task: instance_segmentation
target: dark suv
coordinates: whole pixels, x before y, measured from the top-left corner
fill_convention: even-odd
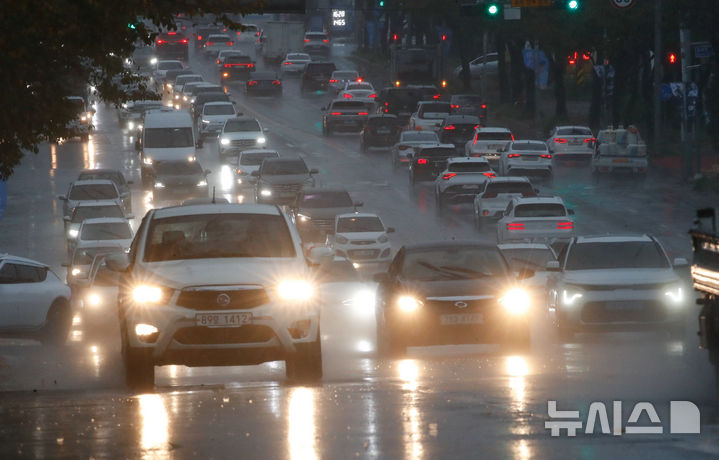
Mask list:
[[[375,115],[370,115],[367,119],[362,130],[360,140],[360,147],[362,152],[366,152],[368,148],[377,147],[391,147],[396,143],[402,130],[403,126],[399,121],[395,115],[389,114],[377,114]]]
[[[388,87],[383,89],[380,93],[378,99],[379,109],[380,113],[391,114],[396,115],[401,122],[408,121],[412,113],[416,110],[418,102],[422,101],[441,100],[441,95],[437,88],[431,85],[423,86],[412,85],[405,87]]]
[[[182,33],[174,31],[169,31],[158,35],[155,42],[155,49],[157,60],[166,60],[171,59],[188,60],[188,40]]]
[[[480,121],[478,117],[469,115],[449,115],[442,123],[439,130],[440,141],[445,144],[454,144],[456,148],[464,152],[465,144],[473,138],[475,131],[480,125]]]
[[[301,93],[303,94],[309,91],[326,91],[328,88],[330,78],[336,67],[334,63],[330,62],[315,61],[307,63],[302,73],[300,85]]]
[[[455,115],[470,115],[478,117],[480,121],[480,126],[485,127],[487,124],[487,105],[482,100],[481,96],[469,94],[461,94],[457,95],[452,95],[450,100],[451,108],[451,113]]]
[[[322,124],[322,131],[325,136],[329,135],[334,131],[358,131],[362,129],[370,113],[375,112],[375,106],[374,102],[368,99],[362,100],[356,100],[336,99],[327,106],[323,108],[324,112]]]

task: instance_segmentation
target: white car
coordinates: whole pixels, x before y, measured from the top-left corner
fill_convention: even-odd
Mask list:
[[[338,98],[352,99],[353,98],[375,99],[377,96],[376,92],[371,83],[365,82],[347,82],[344,87],[338,94]]]
[[[310,55],[305,53],[288,53],[285,58],[282,62],[280,69],[280,74],[283,76],[288,73],[300,73],[304,71],[305,65],[311,61]]]
[[[501,153],[499,164],[498,173],[503,176],[516,175],[523,175],[537,173],[541,173],[551,175],[552,171],[552,156],[549,152],[547,146],[543,141],[521,140],[517,140],[508,143]]]
[[[501,150],[506,146],[507,142],[514,140],[514,136],[510,130],[506,128],[494,127],[481,127],[476,130],[472,139],[465,144],[465,154],[468,156],[482,156],[488,159],[492,166],[498,165],[500,157]]]
[[[130,219],[134,217],[131,213],[126,215],[123,208],[114,200],[105,200],[103,201],[90,201],[80,202],[75,207],[71,215],[64,218],[65,226],[65,233],[67,241],[68,252],[72,252],[75,246],[75,242],[78,236],[80,225],[87,219],[106,217]]]
[[[124,218],[103,217],[101,218],[92,218],[84,220],[80,226],[76,240],[76,247],[80,248],[97,247],[119,247],[127,251],[132,243],[133,232],[128,220]]]
[[[328,35],[323,32],[305,32],[303,50],[310,55],[314,54],[318,55],[329,56],[331,52],[330,41]]]
[[[211,34],[206,41],[203,46],[203,53],[207,56],[212,58],[216,58],[220,50],[224,50],[233,49],[234,43],[230,36],[226,34]]]
[[[686,286],[674,269],[688,266],[686,259],[678,258],[671,262],[660,242],[650,235],[608,235],[577,237],[571,241],[558,262],[548,263],[548,269],[555,272],[551,282],[549,294],[549,309],[561,338],[570,340],[575,332],[586,331],[628,329],[650,326],[668,327],[673,332],[681,334],[683,330],[683,320],[692,299],[691,286]]]
[[[119,190],[113,181],[105,179],[99,179],[95,180],[76,180],[70,184],[67,194],[58,196],[58,200],[63,201],[63,217],[70,217],[73,211],[81,202],[114,201],[119,205],[123,207],[123,202]]]
[[[166,74],[168,70],[182,70],[186,67],[183,62],[178,60],[159,60],[155,65],[153,76],[156,84],[161,83],[164,79]]]
[[[574,211],[567,209],[561,197],[547,197],[513,198],[507,207],[502,218],[497,222],[497,241],[502,242],[513,240],[539,240],[546,241],[552,239],[568,239],[574,236]]]
[[[253,45],[257,43],[261,35],[261,30],[257,25],[253,24],[242,24],[242,30],[236,30],[237,38],[237,42],[239,46],[251,44]]]
[[[334,235],[329,235],[328,238],[337,256],[349,258],[356,268],[369,264],[382,264],[391,262],[391,245],[388,234],[393,233],[395,228],[385,226],[377,214],[370,213],[349,213],[336,215]]]
[[[187,74],[178,76],[173,87],[172,92],[172,99],[171,104],[179,104],[182,98],[184,86],[189,83],[199,83],[204,81],[203,77],[198,74]]]
[[[231,56],[244,56],[247,54],[245,51],[232,49],[224,49],[219,51],[216,60],[216,64],[218,69],[223,68],[226,59]]]
[[[409,166],[410,161],[415,152],[415,148],[425,146],[435,146],[440,145],[439,137],[435,131],[420,131],[415,130],[411,131],[405,131],[401,132],[399,140],[392,148],[392,165],[394,170],[401,166]]]
[[[257,179],[252,173],[258,171],[265,159],[279,158],[279,154],[276,150],[262,149],[249,149],[240,152],[236,156],[228,158],[228,162],[234,171],[234,182],[241,187],[255,187]]]
[[[265,131],[262,127],[257,119],[248,117],[237,117],[226,121],[219,135],[218,150],[218,155],[222,161],[228,154],[229,150],[235,153],[240,150],[244,150],[252,148],[260,148],[266,145]]]
[[[319,324],[320,302],[310,276],[299,236],[289,217],[278,206],[247,204],[208,204],[170,207],[148,211],[129,255],[122,254],[107,258],[108,269],[122,273],[118,305],[123,356],[127,383],[134,389],[152,388],[154,381],[155,365],[217,366],[258,364],[269,361],[285,360],[287,378],[318,381],[322,375],[322,356]]]
[[[429,131],[438,131],[443,121],[449,116],[451,109],[451,105],[446,102],[424,101],[419,101],[416,112],[411,115],[409,121],[409,129],[415,130],[417,129]]]
[[[532,185],[528,178],[524,177],[498,177],[488,179],[483,190],[475,196],[474,205],[475,226],[480,231],[486,222],[501,218],[510,201],[516,197],[535,197],[538,191]]]
[[[201,146],[205,137],[212,135],[216,135],[221,132],[227,120],[236,118],[238,114],[232,102],[219,101],[217,102],[208,102],[204,104],[201,115],[199,116],[197,124],[198,140],[199,146]]]
[[[592,157],[595,138],[590,128],[583,126],[557,126],[552,131],[546,142],[550,153],[555,161],[590,161]]]
[[[345,86],[349,82],[355,82],[360,81],[360,76],[358,72],[354,70],[336,70],[332,72],[329,81],[329,88],[336,94],[340,92]]]
[[[489,53],[485,56],[480,56],[469,62],[469,66],[471,79],[480,79],[486,72],[486,76],[498,74],[498,69],[499,55],[496,53]],[[455,79],[462,79],[462,65],[455,67],[454,74]]]
[[[635,174],[645,178],[648,170],[648,161],[646,145],[642,139],[638,130],[631,126],[626,129],[622,128],[601,130],[598,134],[594,146],[594,153],[592,158],[591,169],[595,178],[602,173],[612,173],[621,172]]]
[[[37,261],[0,253],[0,336],[19,337],[37,339],[44,344],[55,345],[64,345],[73,322],[73,312],[71,302],[71,289],[62,282],[48,266]]]
[[[469,157],[455,157],[447,159],[447,168],[438,175],[435,181],[435,195],[438,209],[442,209],[446,204],[465,203],[472,203],[476,195],[483,190],[487,181],[496,175],[485,158]]]

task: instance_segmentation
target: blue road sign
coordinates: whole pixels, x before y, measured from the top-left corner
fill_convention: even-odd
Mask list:
[[[704,58],[708,58],[714,56],[714,51],[712,45],[708,43],[698,44],[694,45],[694,53],[695,57],[699,59]]]

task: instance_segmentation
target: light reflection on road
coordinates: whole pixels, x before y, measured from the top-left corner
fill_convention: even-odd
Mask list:
[[[316,442],[315,407],[315,389],[300,387],[292,389],[289,401],[289,405],[288,424],[289,424],[288,435],[289,450],[290,458],[294,460],[312,460],[318,458]]]
[[[406,359],[399,362],[398,367],[399,377],[402,382],[402,389],[407,392],[403,396],[403,405],[401,413],[404,434],[405,456],[406,460],[418,460],[424,458],[424,448],[422,442],[422,415],[419,409],[418,396],[417,391],[418,387],[419,369],[417,361],[412,359]]]
[[[142,458],[169,458],[169,427],[168,416],[163,399],[160,395],[154,394],[144,394],[138,396],[140,408],[141,424],[141,440]]]

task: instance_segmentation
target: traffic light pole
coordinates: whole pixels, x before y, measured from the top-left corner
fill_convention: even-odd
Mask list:
[[[684,161],[684,178],[689,179],[693,176],[691,156],[692,156],[689,130],[687,104],[690,79],[689,70],[691,55],[691,49],[690,30],[682,25],[680,31],[681,63],[682,84],[681,117],[681,131],[682,153]]]
[[[662,75],[663,61],[661,25],[662,11],[662,4],[661,0],[655,0],[654,19],[654,42],[653,73],[654,82],[653,87],[653,144],[654,156],[658,155],[661,142],[661,95]]]

